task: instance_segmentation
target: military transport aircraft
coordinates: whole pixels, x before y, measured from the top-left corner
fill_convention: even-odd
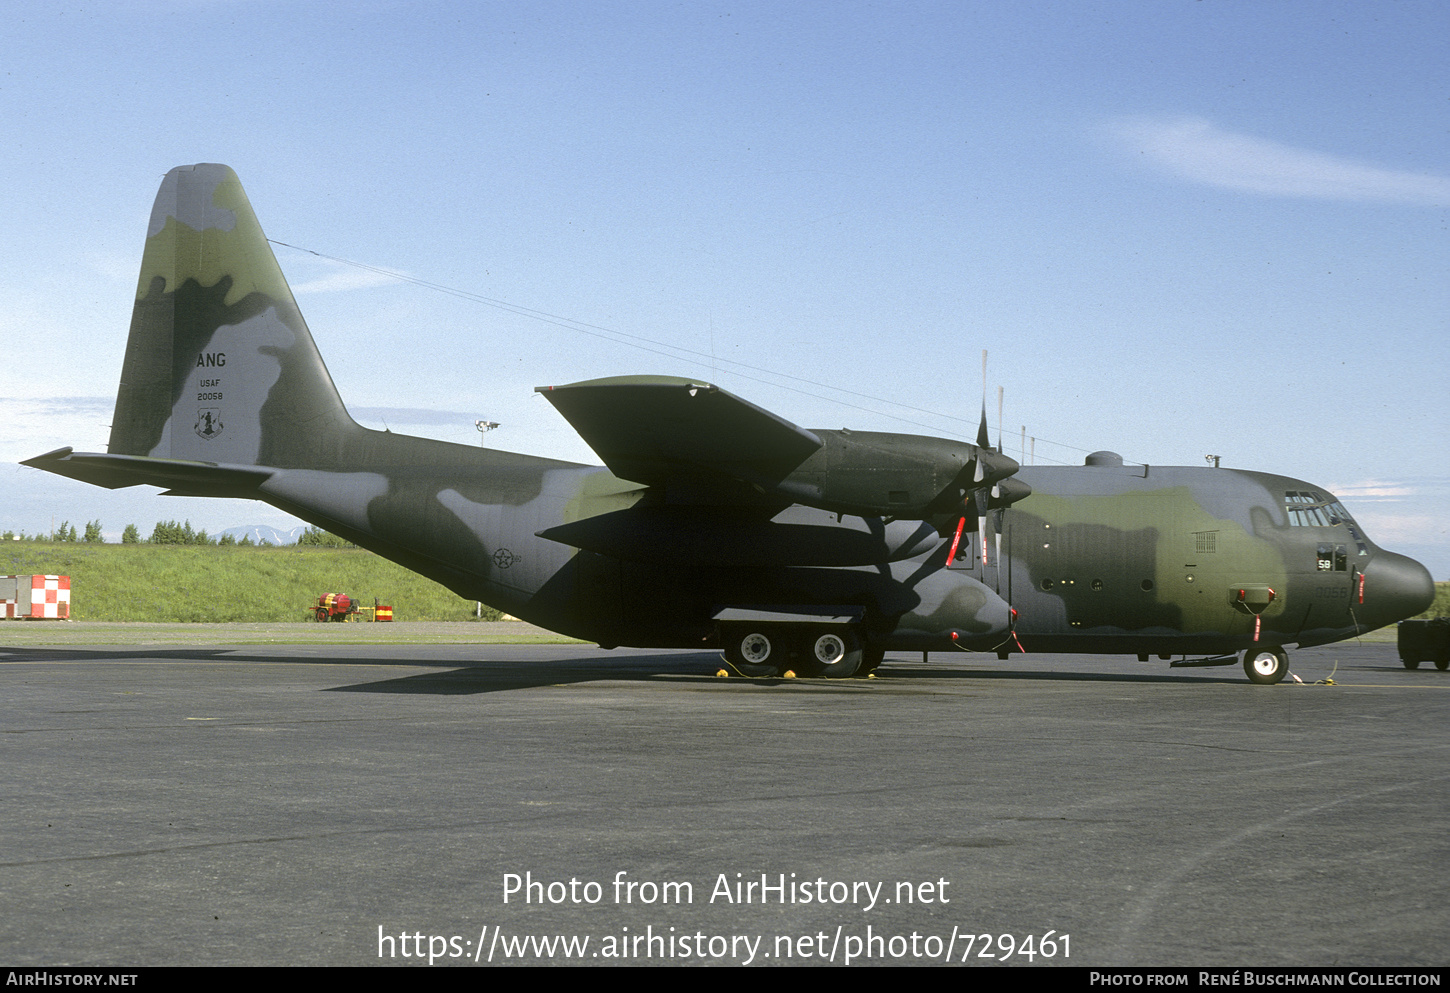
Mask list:
[[[108,488],[154,484],[169,494],[259,499],[517,617],[603,646],[718,647],[738,670],[755,676],[792,670],[841,678],[872,670],[887,650],[1118,653],[1203,665],[1242,663],[1254,683],[1277,683],[1288,669],[1284,647],[1331,643],[1418,613],[1432,602],[1433,583],[1420,563],[1377,547],[1328,490],[1300,480],[1244,470],[1133,465],[1102,451],[1078,467],[1024,467],[990,446],[984,421],[976,443],[912,435],[805,429],[706,382],[665,376],[605,379],[540,389],[608,466],[592,467],[365,429],[348,415],[234,172],[223,165],[174,168],[165,178],[153,208],[107,454],[53,451],[23,463]]]

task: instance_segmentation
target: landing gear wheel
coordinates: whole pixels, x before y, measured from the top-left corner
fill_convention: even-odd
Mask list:
[[[1450,668],[1450,659],[1438,659],[1433,663],[1438,671],[1445,671]]]
[[[1409,670],[1414,670],[1418,669],[1421,660],[1417,659],[1412,660],[1410,659],[1403,659],[1402,662],[1404,667]]]
[[[773,646],[768,636],[759,632],[753,632],[742,639],[739,645],[739,650],[744,661],[751,664],[764,664],[772,654]]]
[[[862,663],[857,673],[858,676],[865,676],[875,671],[884,659],[884,649],[877,647],[865,647],[863,651]]]
[[[758,630],[738,630],[722,632],[723,654],[725,661],[745,676],[771,676],[779,674],[779,665],[770,659],[785,655],[768,635]]]
[[[1243,656],[1243,664],[1245,672],[1250,681],[1258,684],[1269,685],[1279,683],[1288,672],[1288,662],[1286,653],[1280,648],[1247,649]]]
[[[810,660],[814,674],[830,678],[847,678],[856,675],[862,663],[863,653],[859,637],[850,630],[813,632],[808,640]]]

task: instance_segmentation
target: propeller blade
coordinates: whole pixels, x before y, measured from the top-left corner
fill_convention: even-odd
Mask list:
[[[987,450],[991,448],[990,443],[986,404],[987,396],[986,373],[988,352],[985,348],[982,353],[982,382],[983,386],[981,415],[977,440],[977,445],[980,449]]]
[[[998,426],[998,441],[997,450],[1000,454],[1005,452],[1003,436],[1003,418],[1004,396],[1004,388],[999,385],[998,392],[999,421]]]
[[[999,530],[994,529],[994,535],[996,559],[998,565],[997,590],[1000,595],[1001,589],[1001,570],[1003,561],[1002,556],[1002,536]]]
[[[989,494],[987,486],[980,486],[972,491],[972,501],[977,514],[978,522],[978,537],[980,545],[980,556],[981,562],[984,567],[988,564],[987,555],[987,521]]]

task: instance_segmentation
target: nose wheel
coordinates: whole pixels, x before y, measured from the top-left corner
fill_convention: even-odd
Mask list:
[[[1244,669],[1249,680],[1257,684],[1270,685],[1278,683],[1284,678],[1288,670],[1287,655],[1282,648],[1272,647],[1245,650],[1243,660]]]

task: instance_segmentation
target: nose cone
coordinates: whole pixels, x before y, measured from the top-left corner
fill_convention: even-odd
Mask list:
[[[1434,600],[1435,588],[1428,570],[1418,562],[1405,556],[1390,552],[1379,551],[1364,569],[1364,603],[1374,622],[1371,626],[1383,626],[1418,614],[1428,609]]]

